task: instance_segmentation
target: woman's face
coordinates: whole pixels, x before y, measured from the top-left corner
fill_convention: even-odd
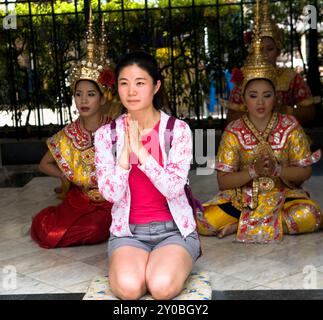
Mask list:
[[[276,65],[276,63],[277,59],[280,54],[280,50],[277,47],[273,39],[269,37],[263,37],[262,39],[263,49],[263,53],[268,59],[271,64]]]
[[[262,119],[266,118],[271,114],[273,109],[275,105],[276,98],[274,89],[271,83],[265,80],[258,79],[260,80],[253,80],[247,84],[244,95],[244,100],[248,110],[249,114],[253,117],[258,119]]]
[[[118,79],[118,93],[121,101],[123,105],[128,111],[132,111],[147,110],[154,107],[153,102],[154,95],[156,94],[160,87],[160,81],[158,80],[156,84],[153,83],[153,79],[148,72],[138,66],[135,64],[124,67],[120,72]]]
[[[81,80],[76,84],[74,97],[75,99],[75,103],[81,117],[88,117],[93,115],[100,111],[101,106],[105,104],[105,99],[100,93],[98,89],[95,84],[90,81],[86,80]]]

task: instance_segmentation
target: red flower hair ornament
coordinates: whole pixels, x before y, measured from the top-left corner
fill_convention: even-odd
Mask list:
[[[244,77],[242,72],[239,68],[235,67],[232,70],[231,82],[235,84],[235,85],[240,84],[243,82]]]
[[[115,83],[115,76],[113,72],[109,69],[104,69],[101,73],[98,80],[99,83],[108,89],[112,91]]]

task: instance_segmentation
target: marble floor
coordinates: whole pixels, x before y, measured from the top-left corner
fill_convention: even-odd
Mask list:
[[[13,294],[19,294],[85,292],[92,278],[99,274],[107,274],[107,266],[106,243],[95,245],[46,250],[39,247],[30,239],[29,230],[32,215],[44,207],[49,205],[58,203],[53,193],[53,188],[58,185],[58,180],[50,177],[37,177],[21,188],[0,188],[0,271],[0,294],[4,295]],[[214,290],[310,289],[323,289],[323,232],[296,236],[285,236],[281,243],[273,245],[240,244],[233,242],[233,235],[220,240],[214,237],[201,237],[203,254],[195,266],[195,270],[208,270],[211,276],[211,283]],[[214,195],[217,190],[216,178],[214,173],[206,175],[204,171],[197,175],[195,169],[189,174],[194,195],[205,201]],[[323,170],[315,172],[310,181],[306,182],[304,186],[320,204],[323,209]]]

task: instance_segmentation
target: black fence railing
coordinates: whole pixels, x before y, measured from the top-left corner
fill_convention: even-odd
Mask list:
[[[215,120],[212,125],[222,129],[225,122],[225,111],[218,101],[218,96],[227,100],[230,90],[230,72],[233,67],[242,65],[246,54],[245,31],[252,29],[253,14],[252,9],[254,1],[194,0],[168,0],[150,1],[146,0],[130,1],[123,0],[117,1],[92,0],[92,5],[97,31],[103,18],[109,34],[108,55],[115,63],[121,54],[129,50],[143,48],[157,57],[165,80],[165,86],[169,99],[169,112],[179,117],[197,122],[198,127],[205,121]],[[66,78],[71,61],[81,58],[84,53],[84,35],[90,1],[72,0],[64,1],[44,0],[40,1],[32,0],[17,1],[0,0],[0,50],[0,118],[0,136],[13,136],[18,138],[26,134],[41,136],[47,135],[71,121],[74,115],[71,95]],[[270,2],[276,18],[284,27],[284,52],[290,61],[297,55],[300,38],[295,26],[300,21],[303,7],[310,2],[318,8],[318,1],[304,1],[283,0]],[[304,64],[305,68],[304,73],[317,71],[322,59],[322,53],[318,51],[313,58],[310,51]],[[323,87],[312,80],[312,91],[320,95]],[[311,42],[322,41],[320,31],[312,36]],[[312,70],[307,70],[305,66],[312,66]],[[310,32],[304,32],[306,38]],[[317,18],[320,24],[320,14]]]

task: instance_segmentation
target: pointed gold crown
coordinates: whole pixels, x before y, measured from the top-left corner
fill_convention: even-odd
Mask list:
[[[75,87],[78,81],[83,80],[89,80],[95,82],[98,86],[102,94],[106,96],[109,100],[113,99],[111,93],[114,87],[115,79],[114,75],[108,63],[107,56],[107,35],[104,26],[104,20],[102,15],[102,21],[103,27],[101,27],[101,35],[98,46],[93,29],[93,23],[92,10],[90,6],[90,10],[88,28],[86,34],[86,56],[84,60],[79,61],[71,67],[69,79],[72,90],[75,91]],[[111,94],[107,94],[108,91]]]
[[[107,54],[108,52],[108,45],[107,47],[108,41],[108,37],[105,26],[104,20],[104,16],[102,15],[101,21],[101,25],[100,36],[98,43],[99,61],[101,65],[110,67],[111,65],[111,63],[109,59]]]
[[[113,99],[114,88],[115,78],[114,74],[111,70],[115,67],[111,61],[108,57],[108,37],[105,26],[103,13],[101,19],[101,23],[100,38],[98,44],[99,59],[100,65],[102,65],[104,70],[100,78],[101,82],[106,83],[107,91],[105,91],[105,95],[106,97],[109,101]]]
[[[269,1],[267,0],[262,0],[262,11],[261,9],[262,15],[262,21],[260,27],[260,34],[261,38],[264,37],[268,37],[272,38],[275,43],[276,47],[280,50],[282,49],[282,33],[281,31],[271,18],[270,15]]]
[[[250,50],[244,65],[241,69],[243,74],[243,80],[241,89],[241,93],[244,94],[245,87],[248,82],[255,79],[266,79],[271,81],[275,86],[276,78],[276,68],[268,61],[267,57],[263,54],[262,47],[262,43],[260,35],[259,24],[260,17],[259,14],[259,0],[256,1],[255,26],[255,35],[250,46]]]

